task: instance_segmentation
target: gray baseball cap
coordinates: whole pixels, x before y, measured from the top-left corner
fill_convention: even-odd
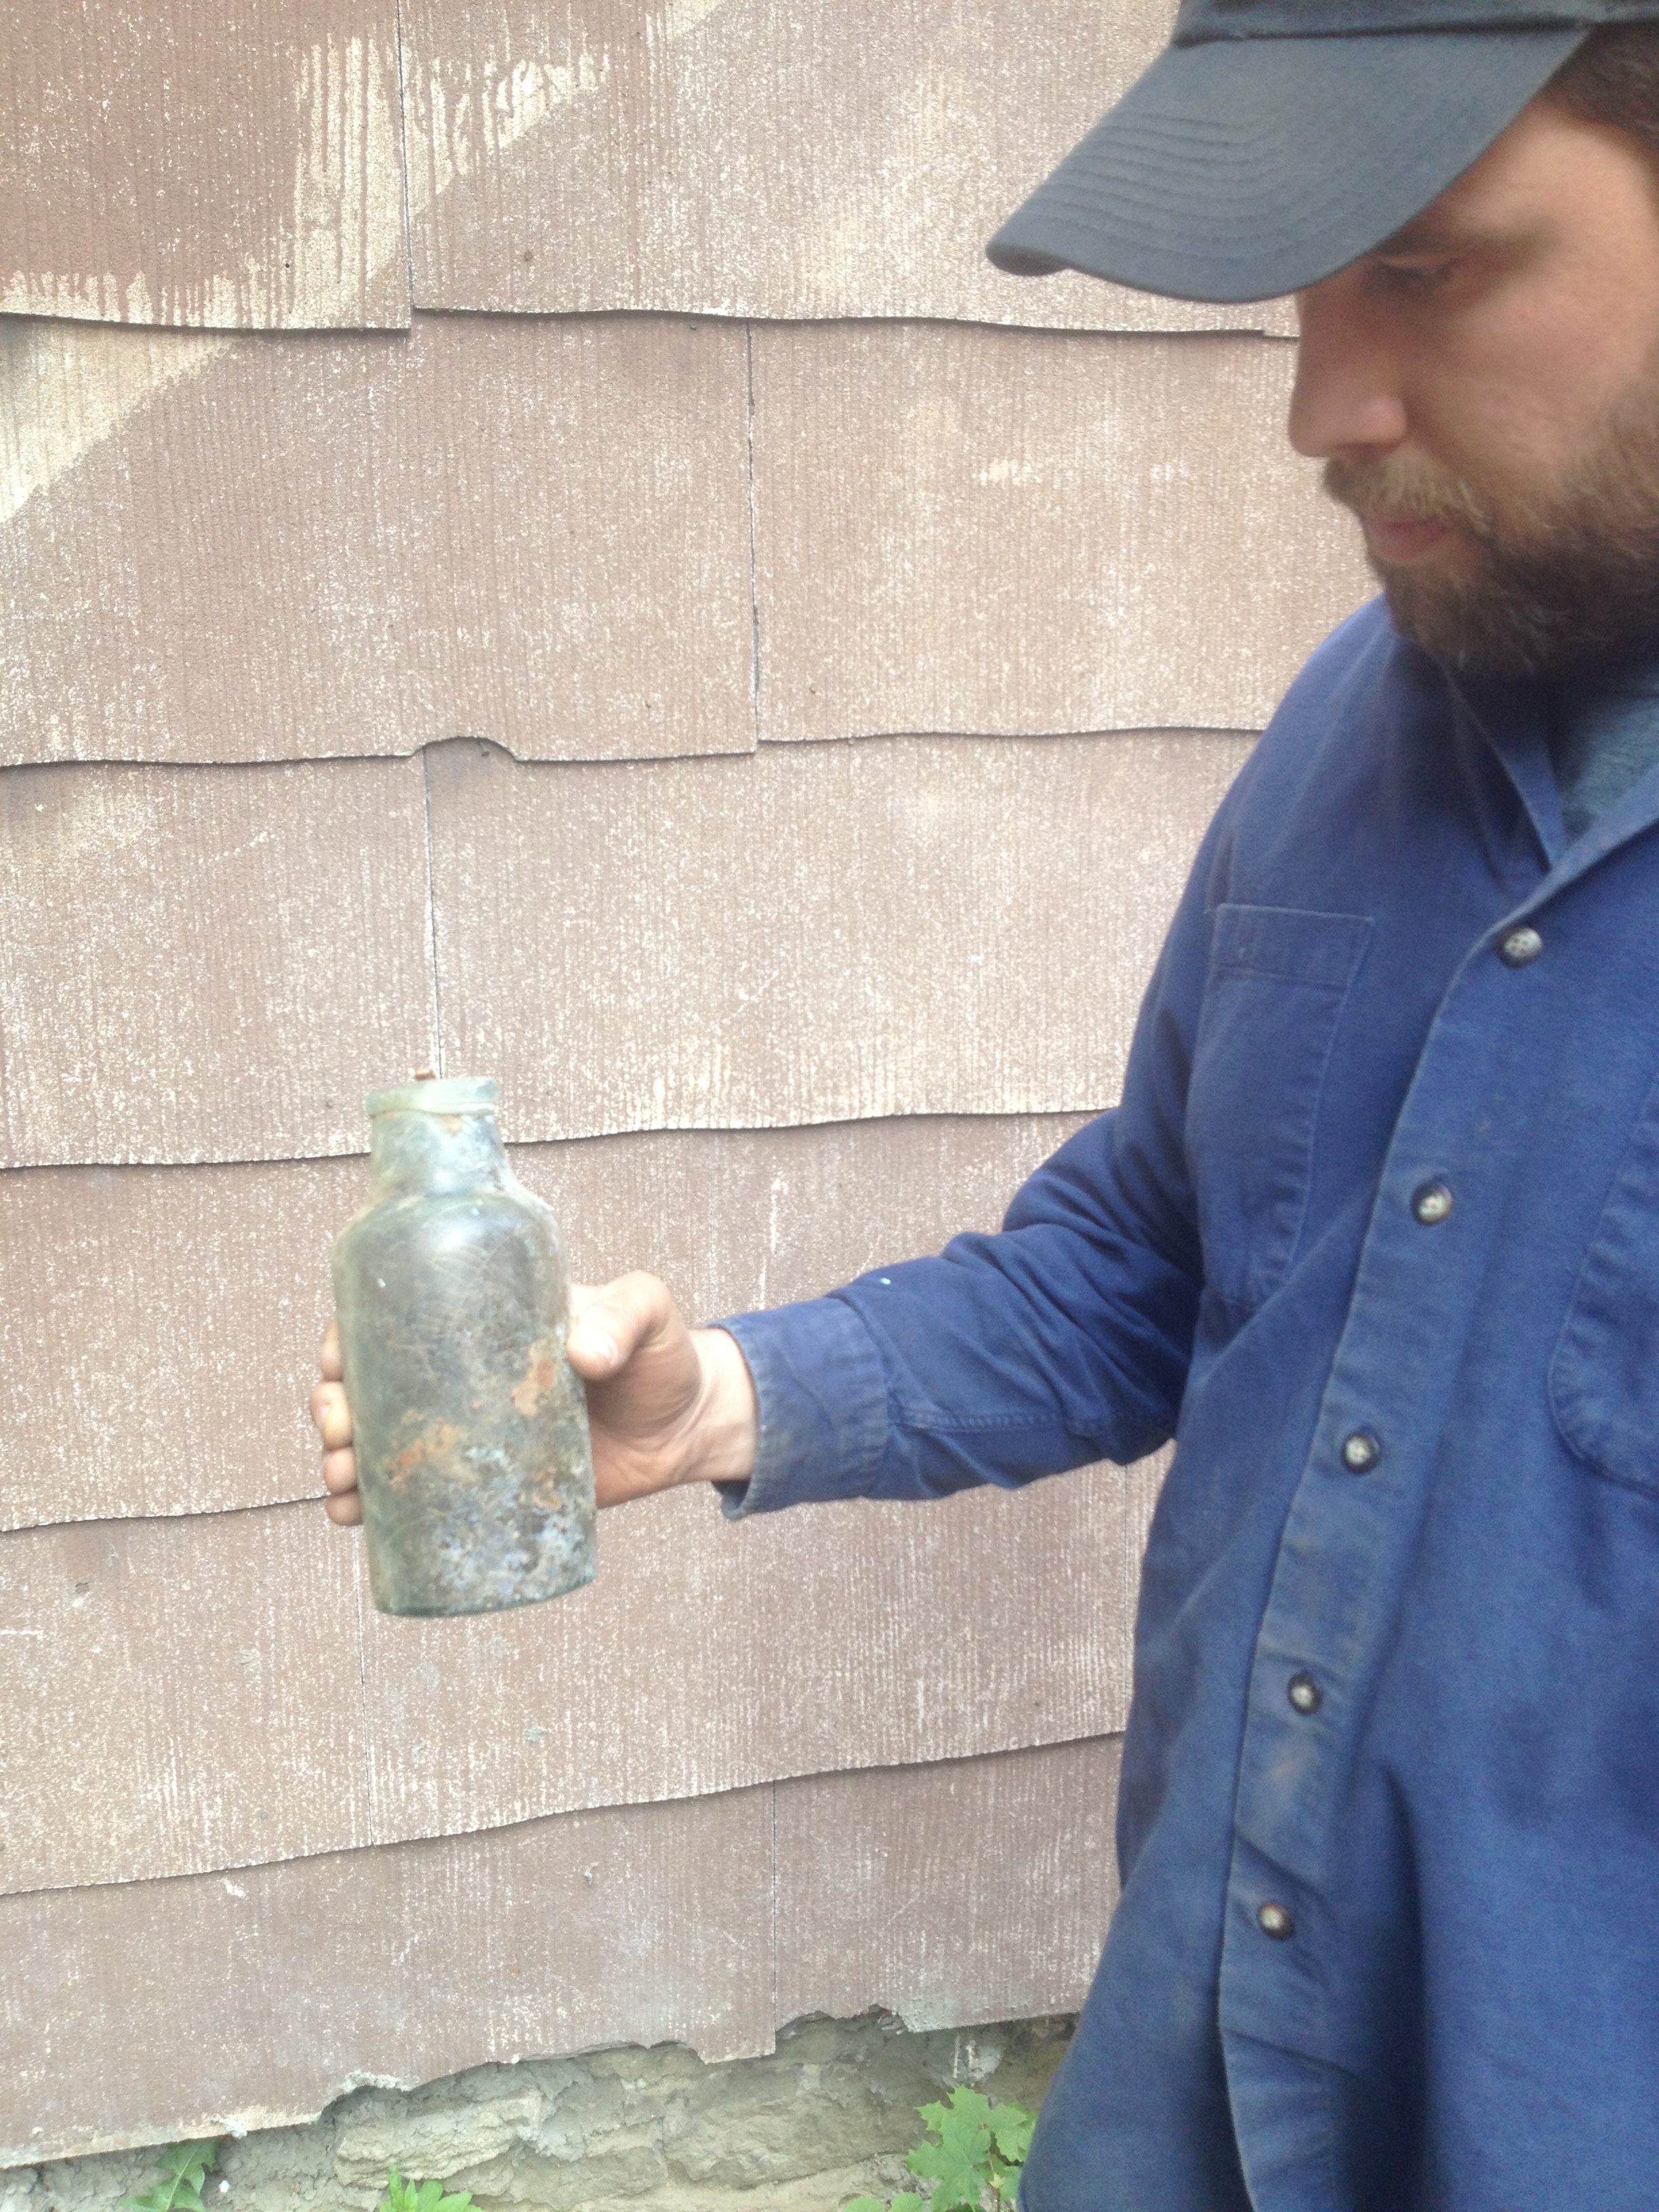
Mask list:
[[[1169,47],[996,234],[987,249],[994,264],[1014,274],[1042,275],[1069,268],[1165,295],[1220,302],[1270,298],[1312,284],[1371,250],[1412,219],[1475,161],[1598,25],[1659,20],[1659,0],[1182,0]]]

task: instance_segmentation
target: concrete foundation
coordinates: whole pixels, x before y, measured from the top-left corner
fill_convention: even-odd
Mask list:
[[[1066,2017],[914,2034],[878,2014],[852,2021],[807,2020],[783,2031],[771,2056],[709,2065],[680,2045],[615,2049],[580,2056],[480,2067],[408,2093],[368,2087],[341,2100],[313,2124],[226,2139],[204,2190],[204,2203],[230,2212],[374,2212],[391,2164],[405,2175],[471,2190],[483,2212],[834,2212],[850,2197],[914,2186],[902,2155],[922,2134],[915,2108],[963,2081],[1036,2108],[1075,2025]],[[72,2159],[0,2173],[0,2212],[115,2212],[124,2197],[146,2186],[156,2162],[154,2151]]]

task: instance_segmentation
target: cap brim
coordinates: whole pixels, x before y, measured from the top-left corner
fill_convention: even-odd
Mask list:
[[[1164,295],[1227,303],[1278,296],[1317,282],[1367,252],[1412,219],[1471,165],[1547,82],[1587,34],[1579,27],[1234,39],[1170,48],[1012,216],[986,249],[994,264],[1014,275],[1042,275],[1068,268]]]

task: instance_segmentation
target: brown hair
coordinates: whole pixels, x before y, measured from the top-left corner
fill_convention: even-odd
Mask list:
[[[1548,84],[1543,96],[1579,118],[1614,127],[1627,132],[1659,163],[1659,21],[1641,22],[1595,28]]]

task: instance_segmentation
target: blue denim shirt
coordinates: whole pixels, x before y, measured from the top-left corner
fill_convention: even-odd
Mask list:
[[[731,1322],[757,1378],[761,1457],[734,1513],[845,1495],[920,1498],[1139,1455],[1177,1437],[1145,1563],[1118,1831],[1124,1891],[1079,2029],[1043,2108],[1021,2198],[1028,2212],[1645,2212],[1659,2205],[1659,770],[1566,845],[1537,699],[1516,687],[1462,696],[1371,606],[1310,662],[1223,805],[1202,848],[1143,1006],[1121,1107],[1079,1132],[1018,1193],[1002,1231],[865,1277],[826,1298]]]

